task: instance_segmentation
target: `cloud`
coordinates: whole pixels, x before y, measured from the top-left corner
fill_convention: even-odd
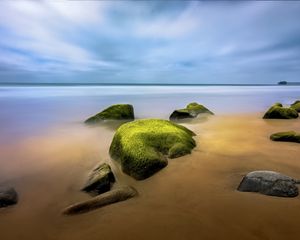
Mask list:
[[[110,82],[178,82],[189,83],[229,82],[254,83],[275,82],[283,78],[293,81],[298,80],[300,57],[300,2],[219,2],[177,1],[172,2],[150,1],[141,2],[131,1],[116,2],[112,1],[1,1],[0,6],[0,76],[5,72],[5,82],[18,79],[21,73],[30,74],[40,81],[51,78],[55,81],[66,81],[67,75],[74,81]]]

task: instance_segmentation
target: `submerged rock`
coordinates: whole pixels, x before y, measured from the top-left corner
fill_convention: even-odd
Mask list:
[[[293,142],[300,143],[300,134],[293,131],[289,131],[287,132],[281,132],[275,133],[270,136],[270,139],[274,141],[278,141]]]
[[[187,105],[186,108],[182,109],[178,109],[173,112],[170,116],[169,119],[172,120],[178,120],[188,118],[194,118],[198,116],[200,114],[204,113],[213,115],[214,113],[212,112],[204,106],[195,102],[194,102]]]
[[[88,212],[95,209],[114,203],[126,200],[133,197],[137,195],[137,192],[133,187],[127,186],[123,187],[121,187],[117,189],[104,193],[86,201],[74,204],[70,206],[63,210],[63,214],[70,215],[83,213]]]
[[[101,112],[89,118],[85,121],[85,123],[90,124],[94,124],[99,123],[106,120],[134,120],[134,110],[132,105],[128,104],[115,104],[117,105],[113,105],[107,108]]]
[[[0,187],[0,209],[1,207],[5,207],[7,206],[16,204],[18,201],[18,197],[17,193],[14,188],[8,187]]]
[[[191,150],[197,145],[192,137],[196,134],[182,126],[166,120],[154,119],[146,119],[144,120],[138,120],[122,125],[115,134],[110,147],[110,153],[111,157],[120,162],[123,171],[138,180],[141,180],[149,177],[167,165],[167,157],[172,158],[179,157],[191,153]]]
[[[89,177],[89,178],[86,184],[82,189],[82,191],[88,192],[94,194],[100,194],[110,190],[111,186],[111,184],[115,182],[115,178],[110,166],[107,163],[103,163],[93,170]]]
[[[276,103],[267,111],[263,117],[265,119],[289,119],[298,118],[298,112],[294,109],[290,107],[289,108],[285,107],[283,107],[281,103]]]
[[[255,171],[247,174],[243,179],[238,188],[239,191],[246,192],[258,192],[262,194],[273,196],[284,197],[296,197],[298,194],[298,189],[296,185],[296,181],[289,177],[276,172],[270,171]]]
[[[295,101],[292,105],[291,103],[291,108],[292,108],[298,112],[300,112],[300,101],[299,100]]]

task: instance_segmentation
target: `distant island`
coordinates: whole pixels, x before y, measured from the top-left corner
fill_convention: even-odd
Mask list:
[[[294,82],[281,81],[277,83],[279,84],[277,85],[300,85],[300,82]]]

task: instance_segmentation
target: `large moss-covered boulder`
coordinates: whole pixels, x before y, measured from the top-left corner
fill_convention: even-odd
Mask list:
[[[298,112],[300,112],[300,101],[299,100],[295,101],[292,105],[291,103],[291,108],[292,108]]]
[[[212,112],[204,106],[195,102],[194,102],[187,105],[186,108],[182,109],[178,109],[173,112],[170,116],[170,120],[177,120],[189,118],[194,118],[198,116],[200,114],[204,113],[213,115],[213,112]]]
[[[99,123],[106,120],[134,120],[134,110],[132,105],[128,104],[115,104],[117,105],[113,105],[105,109],[101,112],[89,118],[85,121],[85,123],[90,124],[94,124]]]
[[[115,178],[110,166],[106,163],[102,163],[104,164],[101,164],[93,170],[88,179],[85,185],[82,189],[82,191],[83,191],[96,195],[103,193],[110,190],[112,184],[115,182]]]
[[[293,142],[300,143],[300,133],[297,133],[293,131],[290,131],[286,132],[281,132],[275,133],[270,136],[270,139],[274,141],[278,141]]]
[[[189,154],[196,144],[192,137],[195,135],[192,131],[182,126],[166,120],[156,119],[146,119],[142,120],[138,120],[128,123],[122,125],[116,132],[110,147],[110,153],[111,157],[120,162],[123,171],[138,180],[144,179],[152,175],[167,165],[167,157],[174,158]]]
[[[290,119],[297,118],[298,116],[298,112],[294,109],[290,107],[282,107],[284,106],[280,103],[276,103],[267,111],[263,117],[265,119]]]

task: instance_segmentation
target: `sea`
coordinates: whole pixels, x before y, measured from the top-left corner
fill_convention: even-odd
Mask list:
[[[22,85],[4,85],[0,87],[0,107],[1,111],[0,116],[0,142],[16,141],[31,134],[37,134],[49,128],[58,125],[81,123],[86,119],[113,104],[122,103],[132,104],[134,106],[135,116],[137,119],[148,118],[160,118],[167,119],[174,109],[183,108],[190,102],[197,102],[204,105],[216,114],[226,115],[227,114],[263,112],[271,105],[276,102],[288,105],[300,98],[300,86],[262,85],[30,85],[26,86]]]

